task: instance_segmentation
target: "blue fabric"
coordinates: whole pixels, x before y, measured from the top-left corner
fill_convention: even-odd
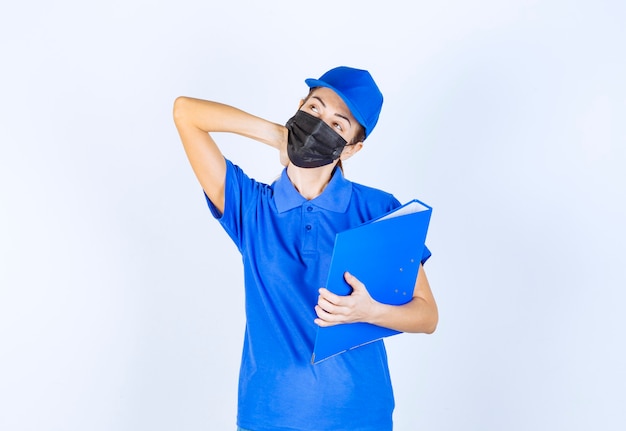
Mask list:
[[[224,214],[220,214],[207,197],[212,212],[241,251],[244,270],[247,318],[239,382],[238,426],[257,431],[302,431],[341,430],[382,431],[391,430],[394,402],[385,349],[382,341],[375,342],[332,358],[316,365],[310,363],[317,326],[314,322],[319,287],[324,285],[336,233],[377,217],[400,205],[391,194],[347,181],[337,169],[323,193],[309,202],[296,191],[285,172],[272,186],[250,179],[239,167],[227,161]],[[425,251],[424,259],[431,253]]]

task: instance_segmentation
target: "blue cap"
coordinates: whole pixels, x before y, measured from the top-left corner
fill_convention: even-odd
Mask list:
[[[322,75],[319,79],[306,79],[305,82],[310,88],[319,87],[325,87],[331,89],[341,97],[355,118],[365,128],[365,138],[369,135],[377,123],[383,102],[383,96],[372,77],[368,71],[342,66],[330,70]]]

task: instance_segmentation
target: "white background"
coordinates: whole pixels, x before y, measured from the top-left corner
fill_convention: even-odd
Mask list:
[[[387,340],[397,401],[396,430],[625,430],[626,355],[624,349],[626,174],[626,8],[623,1],[337,1],[120,1],[95,2],[69,1],[17,1],[0,7],[0,430],[91,430],[235,430],[237,373],[244,325],[241,265],[236,249],[210,215],[183,151],[170,116],[176,95],[215,99],[284,124],[307,89],[303,80],[342,64],[371,70],[386,98],[381,120],[362,151],[345,165],[347,177],[391,192],[403,201],[416,197],[435,207],[428,243],[433,255],[426,268],[440,308],[440,326],[433,336],[403,334]],[[224,153],[261,181],[271,182],[282,170],[272,149],[242,138],[217,136]]]

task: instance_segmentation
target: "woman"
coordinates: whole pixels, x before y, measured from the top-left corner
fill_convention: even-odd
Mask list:
[[[240,430],[260,431],[279,430],[391,430],[394,401],[383,341],[374,342],[313,365],[310,360],[317,327],[356,322],[365,322],[405,332],[433,333],[438,321],[437,307],[422,265],[419,270],[412,300],[403,306],[386,305],[372,300],[365,285],[348,272],[344,277],[353,290],[349,296],[337,296],[323,288],[330,261],[335,234],[381,215],[401,205],[391,194],[345,180],[339,165],[363,149],[363,142],[376,126],[384,98],[368,71],[338,66],[316,79],[306,79],[310,91],[294,116],[284,126],[267,121],[233,107],[210,101],[179,97],[174,106],[175,122],[191,165],[205,193],[210,210],[236,244],[243,256],[246,300],[246,328],[239,383],[238,424]],[[231,132],[254,139],[279,150],[281,162],[286,166],[280,178],[270,185],[250,179],[238,166],[225,159],[210,132]],[[431,255],[426,248],[422,263]]]

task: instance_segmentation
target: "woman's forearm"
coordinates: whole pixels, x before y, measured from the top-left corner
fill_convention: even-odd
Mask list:
[[[218,132],[226,132],[238,134],[258,141],[280,150],[286,141],[287,131],[285,127],[248,113],[235,107],[217,102],[186,97],[178,97],[174,106],[174,116],[176,124],[184,124],[197,128],[205,133]]]

